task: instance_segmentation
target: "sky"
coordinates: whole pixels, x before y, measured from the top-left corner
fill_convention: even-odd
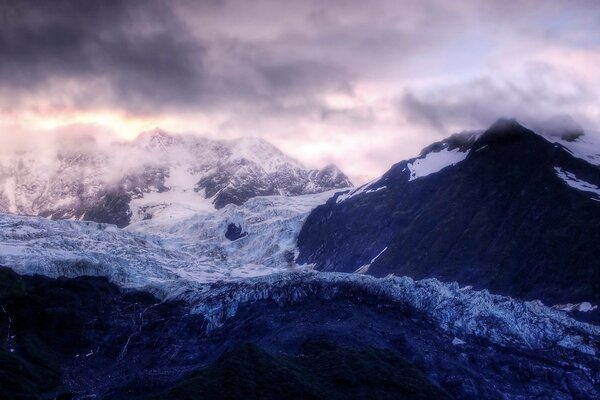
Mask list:
[[[69,135],[94,135],[104,140],[127,139],[154,128],[227,139],[242,136],[260,136],[312,168],[334,162],[358,184],[384,173],[394,162],[417,155],[421,148],[454,132],[486,128],[500,116],[543,126],[568,115],[590,135],[598,135],[600,124],[600,0],[514,0],[430,0],[412,1],[390,0],[242,0],[159,1],[123,0],[52,1],[4,0],[0,3],[0,147],[9,148],[15,144],[40,143],[57,132]]]

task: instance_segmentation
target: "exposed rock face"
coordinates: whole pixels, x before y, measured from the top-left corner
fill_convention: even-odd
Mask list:
[[[600,167],[594,164],[595,156],[579,154],[576,150],[579,142],[553,142],[510,120],[500,120],[484,133],[458,135],[426,148],[419,157],[398,163],[379,179],[328,201],[310,214],[299,236],[299,263],[313,263],[322,271],[365,272],[376,276],[405,275],[419,279],[433,277],[526,299],[540,299],[549,304],[589,302],[600,304],[600,259],[594,250],[600,242]]]
[[[158,130],[144,133],[132,142],[102,146],[91,140],[80,143],[64,140],[56,143],[56,149],[41,157],[36,153],[18,153],[0,163],[0,211],[28,215],[38,215],[55,219],[82,219],[115,224],[121,228],[137,217],[142,203],[170,203],[180,201],[195,203],[207,202],[218,209],[228,204],[240,205],[252,197],[263,195],[281,195],[290,196],[323,192],[331,189],[348,187],[352,185],[345,175],[334,166],[328,166],[321,170],[309,170],[267,142],[257,138],[243,138],[228,141],[207,139],[195,136],[173,135]],[[135,207],[131,200],[137,200]]]
[[[227,227],[227,231],[225,233],[225,237],[230,240],[233,241],[246,237],[249,234],[246,232],[242,232],[242,227],[233,223],[229,223]]]

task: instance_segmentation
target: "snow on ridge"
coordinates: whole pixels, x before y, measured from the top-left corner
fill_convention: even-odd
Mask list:
[[[580,302],[582,303],[571,304],[573,303],[559,304],[552,307],[555,309],[568,312],[572,312],[576,311],[583,312],[590,312],[598,309],[598,305],[593,305],[589,302]]]
[[[371,258],[370,264],[374,263],[386,250],[387,252],[388,247],[386,246],[383,250],[378,253],[372,260]]]
[[[350,190],[346,193],[339,195],[336,200],[336,205],[344,201],[364,193],[364,194],[368,194],[376,192],[382,190],[387,189],[387,186],[383,186],[370,189],[375,186],[379,182],[381,178],[377,178],[363,185],[356,188]]]
[[[578,190],[592,193],[596,194],[600,199],[600,188],[596,185],[577,178],[576,175],[559,167],[554,167],[555,170],[558,177],[571,187]]]
[[[408,277],[396,277],[378,278],[366,275],[322,272],[275,274],[238,281],[186,287],[148,288],[164,298],[184,300],[192,306],[192,312],[205,316],[207,333],[218,328],[235,315],[239,306],[269,299],[279,304],[296,304],[314,295],[329,301],[337,297],[362,299],[366,296],[375,296],[380,304],[395,304],[412,309],[429,319],[444,330],[467,341],[470,336],[484,338],[496,344],[527,349],[544,349],[560,347],[595,356],[600,349],[600,327],[574,320],[564,312],[545,306],[540,301],[521,301],[504,296],[490,294],[487,290],[478,291],[461,289],[457,283],[443,283],[435,279],[414,280]]]
[[[462,152],[458,149],[449,150],[447,149],[442,149],[441,151],[428,153],[422,158],[415,159],[412,163],[408,163],[407,166],[410,172],[409,182],[410,181],[438,172],[447,167],[455,165],[467,158],[468,152]]]
[[[565,140],[559,137],[548,135],[541,135],[548,141],[562,146],[565,150],[573,156],[594,165],[600,166],[600,142],[594,141],[593,136],[585,135],[576,139],[571,141]]]
[[[357,269],[354,273],[361,274],[366,274],[369,270],[372,264],[388,249],[387,245],[383,250],[376,255],[369,263],[362,266]]]

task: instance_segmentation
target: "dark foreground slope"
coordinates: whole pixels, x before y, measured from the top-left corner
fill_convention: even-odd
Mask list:
[[[427,176],[411,179],[411,167],[415,159],[397,163],[381,178],[357,194],[345,199],[340,196],[315,209],[308,218],[298,238],[300,263],[315,263],[320,270],[353,272],[362,267],[374,276],[407,275],[416,278],[434,277],[525,299],[540,299],[550,304],[587,301],[600,303],[600,258],[597,253],[600,240],[600,196],[588,188],[600,188],[600,168],[574,156],[561,145],[550,142],[513,121],[502,120],[478,137],[455,137],[425,149],[424,153],[448,149],[468,151],[465,160]],[[582,181],[588,184],[587,191],[572,187]]]
[[[281,353],[270,354],[251,344],[241,345],[227,352],[209,367],[193,374],[157,399],[179,399],[183,400],[202,399],[259,399],[263,400],[276,399],[326,399],[330,400],[343,399],[449,399],[449,395],[438,387],[430,383],[423,373],[396,353],[391,351],[366,347],[357,349],[336,346],[330,343],[316,340],[304,342],[297,355],[289,355]]]
[[[596,356],[572,350],[575,332],[566,333],[559,347],[530,349],[510,345],[511,339],[500,346],[481,337],[464,336],[460,341],[408,304],[388,302],[381,296],[351,284],[324,286],[321,294],[298,281],[289,283],[301,296],[294,295],[295,301],[283,301],[286,283],[258,301],[230,303],[234,298],[247,299],[251,292],[238,292],[249,284],[219,284],[214,289],[225,296],[208,305],[212,310],[219,304],[229,304],[236,309],[227,319],[209,329],[209,320],[183,303],[161,302],[143,292],[125,292],[101,278],[53,279],[18,276],[6,269],[0,269],[0,288],[0,391],[3,399],[53,398],[139,399],[157,396],[162,399],[221,398],[423,398],[491,399],[514,398],[592,399],[600,396],[598,369],[600,365]],[[500,329],[490,317],[490,332]],[[264,293],[266,289],[259,285],[255,289]]]

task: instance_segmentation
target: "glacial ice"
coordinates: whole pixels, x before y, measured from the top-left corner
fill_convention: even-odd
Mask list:
[[[207,332],[217,329],[228,319],[235,315],[240,306],[263,300],[269,300],[281,305],[299,303],[311,296],[327,300],[337,298],[354,299],[360,302],[369,297],[377,299],[378,305],[396,305],[416,311],[444,330],[464,340],[473,337],[486,339],[495,344],[526,349],[547,349],[559,347],[594,356],[600,351],[600,327],[574,320],[565,313],[546,306],[538,301],[521,301],[504,296],[490,294],[487,290],[478,291],[461,289],[456,283],[443,283],[435,279],[415,280],[408,277],[375,278],[367,275],[336,273],[308,272],[274,274],[238,281],[190,285],[173,282],[166,286],[153,286],[146,288],[162,298],[184,300],[191,304],[193,312],[205,316]]]
[[[298,266],[293,261],[296,237],[309,211],[331,197],[331,193],[293,197],[256,197],[239,206],[229,205],[220,210],[174,220],[167,217],[169,213],[156,213],[151,219],[137,222],[126,229],[119,229],[114,226],[84,221],[52,221],[42,218],[0,214],[0,264],[10,267],[23,274],[40,274],[52,277],[73,277],[87,275],[104,276],[122,286],[149,290],[163,300],[183,300],[189,303],[193,312],[205,316],[207,332],[217,329],[243,305],[265,300],[281,304],[297,304],[312,296],[327,300],[341,297],[361,301],[366,298],[373,298],[381,305],[390,304],[413,310],[431,321],[435,325],[468,343],[469,338],[483,338],[499,345],[528,349],[566,349],[593,356],[600,352],[600,327],[576,321],[565,312],[544,306],[540,301],[524,302],[507,297],[460,287],[455,283],[442,283],[434,279],[416,281],[407,277],[377,278],[361,274],[317,273],[310,270],[310,266]],[[224,237],[228,223],[240,225],[249,236],[233,242]]]
[[[130,287],[140,287],[155,281],[162,282],[174,279],[180,279],[198,282],[238,279],[272,273],[304,269],[293,263],[296,238],[304,220],[312,208],[326,201],[334,192],[291,197],[277,196],[255,197],[241,206],[229,205],[220,210],[205,210],[202,203],[195,208],[187,203],[160,203],[154,208],[150,206],[145,210],[152,219],[140,220],[123,229],[111,225],[85,221],[51,221],[43,218],[0,214],[0,264],[10,266],[20,273],[72,277],[84,275],[106,276],[119,285]],[[233,243],[225,238],[228,223],[240,224],[248,236]]]

